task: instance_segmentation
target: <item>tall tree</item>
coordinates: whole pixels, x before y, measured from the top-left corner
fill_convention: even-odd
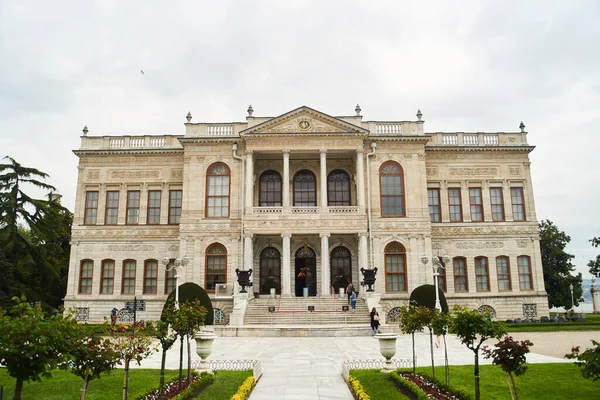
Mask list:
[[[541,254],[544,276],[544,282],[548,297],[549,307],[562,307],[569,308],[578,305],[583,293],[581,285],[582,281],[582,274],[572,275],[575,269],[571,261],[574,256],[565,252],[564,249],[571,239],[566,233],[562,231],[550,220],[544,220],[539,224],[540,232],[540,240]],[[573,285],[573,292],[574,304],[572,304],[571,297],[570,285]]]
[[[596,277],[600,277],[600,255],[598,255],[595,260],[590,260],[587,265],[589,268],[590,274],[591,274]],[[595,237],[591,239],[590,240],[590,241],[594,247],[600,247],[600,237]]]

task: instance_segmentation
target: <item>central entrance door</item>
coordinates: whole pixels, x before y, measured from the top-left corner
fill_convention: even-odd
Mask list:
[[[313,249],[305,245],[296,252],[295,257],[295,295],[298,297],[303,297],[303,288],[307,287],[309,296],[316,296],[317,279],[316,278],[316,255]]]

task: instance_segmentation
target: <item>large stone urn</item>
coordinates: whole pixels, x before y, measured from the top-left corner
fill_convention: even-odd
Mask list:
[[[201,331],[195,335],[196,347],[196,352],[201,359],[201,363],[197,369],[200,370],[206,370],[208,369],[206,361],[207,357],[212,353],[212,348],[213,342],[216,336],[212,331]]]
[[[390,372],[394,369],[392,363],[392,358],[396,353],[396,341],[399,334],[393,333],[382,333],[375,336],[379,341],[380,347],[380,351],[383,357],[387,358],[385,364],[383,371],[386,372]]]

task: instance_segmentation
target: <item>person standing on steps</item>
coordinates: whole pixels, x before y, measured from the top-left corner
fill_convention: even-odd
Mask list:
[[[355,293],[355,290],[352,284],[353,283],[349,283],[346,289],[346,293],[348,297],[348,302],[349,306],[351,302],[351,296],[354,291]]]
[[[351,302],[352,312],[356,312],[356,310],[357,296],[355,291],[352,291],[351,296]]]
[[[379,333],[379,328],[380,324],[379,315],[377,312],[375,307],[374,306],[370,314],[371,325],[372,335]]]

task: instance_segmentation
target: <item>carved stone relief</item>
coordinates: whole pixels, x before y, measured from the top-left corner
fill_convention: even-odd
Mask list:
[[[139,179],[156,178],[160,178],[160,170],[115,170],[110,172],[110,179]]]
[[[493,176],[498,175],[498,167],[465,167],[463,168],[449,168],[449,174],[453,176]]]
[[[100,170],[90,170],[88,171],[87,172],[87,179],[94,180],[99,179],[99,176]]]
[[[171,178],[174,179],[182,179],[183,177],[183,169],[172,169],[171,172]]]
[[[106,248],[109,251],[124,251],[128,252],[133,251],[153,251],[155,247],[153,245],[135,244],[131,244],[129,245],[107,245]]]
[[[179,251],[179,245],[175,245],[171,244],[173,245],[168,245],[167,248],[168,251]]]
[[[427,176],[437,176],[438,174],[438,168],[436,167],[428,167],[427,166],[426,171]]]
[[[178,237],[179,233],[179,230],[137,230],[133,229],[127,230],[97,230],[92,230],[78,231],[74,230],[72,233],[72,239],[81,238],[155,238]]]
[[[514,226],[497,226],[495,227],[432,227],[432,234],[441,236],[460,235],[488,235],[492,234],[505,235],[524,235],[529,234],[534,235],[540,232],[534,227],[530,227],[526,226],[522,227]]]
[[[530,241],[531,240],[525,239],[517,239],[516,242],[518,248],[527,248]]]
[[[520,175],[520,168],[517,166],[509,166],[509,174],[512,175]]]
[[[492,241],[479,242],[469,241],[464,241],[462,242],[455,242],[455,247],[459,249],[483,249],[504,248],[504,242]]]

